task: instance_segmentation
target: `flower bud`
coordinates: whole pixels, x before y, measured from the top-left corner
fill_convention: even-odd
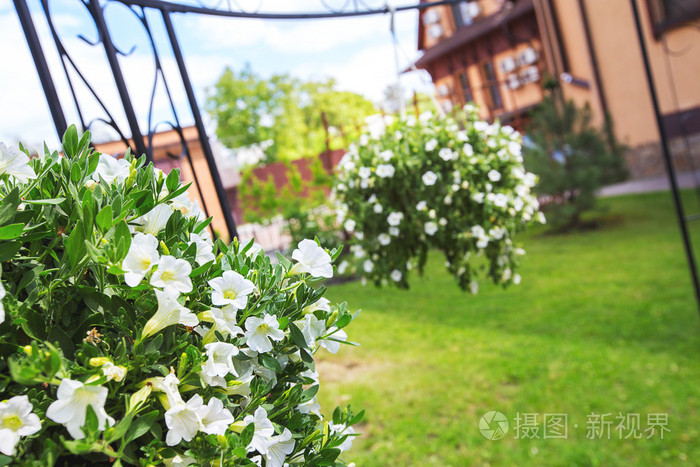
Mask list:
[[[110,359],[106,357],[95,357],[97,358],[92,358],[89,360],[89,364],[94,367],[100,367],[108,363],[112,363]]]

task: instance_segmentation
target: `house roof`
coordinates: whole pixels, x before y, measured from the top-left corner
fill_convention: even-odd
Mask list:
[[[474,41],[505,24],[522,16],[534,10],[534,0],[519,0],[510,8],[504,9],[497,13],[475,22],[458,30],[454,35],[430,48],[425,50],[424,54],[415,62],[415,66],[419,68],[423,68],[431,62],[440,57],[464,45]]]

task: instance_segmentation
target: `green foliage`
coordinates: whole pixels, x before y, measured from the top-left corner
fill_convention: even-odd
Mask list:
[[[0,463],[18,465],[78,465],[111,461],[116,465],[172,465],[176,456],[195,459],[198,465],[251,465],[256,452],[249,444],[258,429],[245,418],[263,411],[272,431],[267,438],[292,433],[285,461],[293,465],[341,465],[338,447],[359,417],[350,410],[339,410],[337,423],[346,427],[332,431],[310,406],[307,411],[299,405],[315,401],[314,353],[328,342],[335,347],[353,317],[346,304],[332,305],[322,298],[325,290],[314,272],[299,272],[300,265],[283,258],[278,264],[253,249],[253,243],[212,244],[206,232],[209,222],[181,207],[188,186],[181,186],[177,169],[167,176],[129,153],[121,162],[91,150],[89,132],[79,138],[74,126],[64,135],[62,156],[56,150],[31,160],[1,144],[0,157],[27,163],[5,165],[0,175],[0,242],[2,299],[0,306],[0,420],[3,424],[7,402],[26,398],[41,425],[33,433],[17,435],[16,452],[8,452],[3,438]],[[178,428],[167,418],[183,408],[190,404],[220,402],[224,408],[208,415],[228,420],[223,427],[209,429],[200,409],[190,411],[191,439],[171,441],[170,434]],[[232,350],[230,370],[211,381],[210,343]],[[268,350],[254,345],[250,328],[261,318],[280,333]],[[250,286],[247,290],[221,292],[227,304],[216,298],[217,282],[235,276]],[[77,397],[65,408],[71,385],[79,385],[79,391],[99,391],[103,396]],[[81,403],[85,414],[74,429],[55,414],[80,417]],[[329,264],[340,252],[332,249],[326,256]],[[176,289],[175,275],[187,287]],[[15,436],[2,425],[2,436]],[[179,269],[168,269],[168,260],[177,264]],[[132,275],[143,266],[140,278]],[[297,333],[284,332],[293,326]]]
[[[573,101],[563,101],[555,91],[544,99],[535,111],[528,132],[533,144],[526,148],[525,163],[528,169],[540,174],[540,181],[536,190],[538,194],[546,196],[549,202],[543,208],[552,227],[556,229],[576,228],[581,226],[581,214],[585,211],[593,208],[596,202],[595,191],[603,185],[623,180],[626,175],[623,156],[625,148],[615,141],[612,129],[612,123],[608,120],[605,130],[601,131],[591,126],[591,112],[589,107],[578,108]]]
[[[324,81],[303,81],[285,74],[264,79],[253,72],[251,67],[247,66],[237,73],[228,67],[216,83],[207,103],[207,110],[217,122],[217,136],[227,147],[238,148],[258,144],[271,140],[273,144],[266,150],[267,162],[290,161],[302,157],[315,156],[326,149],[326,133],[323,126],[322,113],[324,114],[331,133],[329,144],[331,148],[343,147],[356,136],[359,127],[366,116],[376,113],[374,105],[360,95],[336,90],[335,82],[331,79]]]
[[[352,296],[354,304],[362,309],[362,318],[353,324],[353,333],[362,336],[362,345],[340,355],[323,357],[317,365],[336,377],[322,388],[321,403],[325,406],[350,397],[354,404],[368,408],[369,415],[362,430],[373,435],[359,438],[353,445],[353,459],[358,466],[558,466],[693,465],[700,456],[700,373],[699,318],[670,194],[665,192],[600,199],[604,213],[597,218],[602,228],[561,236],[543,235],[543,227],[532,228],[520,237],[528,253],[521,270],[523,284],[504,293],[498,286],[484,284],[479,294],[466,301],[443,266],[443,255],[435,250],[429,254],[424,277],[408,290],[367,288],[356,282],[330,286],[326,296],[332,300]],[[668,432],[641,439],[619,439],[617,414],[640,414],[642,429],[647,427],[647,414],[668,413]],[[496,441],[485,438],[479,431],[479,418],[492,409],[506,414],[511,426],[505,437]],[[544,439],[544,413],[568,413],[567,439]],[[589,414],[611,414],[610,438],[587,439]],[[516,437],[515,416],[536,412],[539,438]],[[700,209],[695,191],[685,190],[682,198],[690,213]],[[691,229],[693,245],[700,246],[700,229]]]

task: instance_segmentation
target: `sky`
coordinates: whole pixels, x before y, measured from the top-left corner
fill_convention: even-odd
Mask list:
[[[339,89],[359,93],[378,104],[382,101],[386,87],[397,82],[395,53],[389,28],[390,15],[382,15],[314,20],[274,20],[223,18],[192,14],[174,14],[172,18],[201,110],[211,88],[226,67],[239,70],[248,63],[255,72],[264,77],[284,72],[303,79],[335,78]],[[0,5],[0,55],[3,64],[0,68],[0,142],[14,145],[18,141],[39,148],[44,140],[51,147],[56,147],[58,140],[37,73],[12,2],[2,1]],[[138,17],[121,4],[103,0],[107,22],[116,47],[127,55],[119,59],[143,132],[147,132],[150,97],[155,82],[156,88],[151,127],[164,131],[174,120],[170,102],[165,98],[164,81],[155,73],[154,56],[146,33]],[[81,0],[50,0],[53,22],[68,52],[94,91],[121,127],[128,130],[111,73],[101,45],[93,46],[87,42],[96,42],[97,32]],[[181,125],[190,125],[193,121],[159,13],[148,9],[147,16],[175,107],[181,116]],[[69,123],[79,123],[60,60],[38,0],[27,0]],[[399,46],[399,65],[404,70],[417,56],[417,11],[396,12],[395,22]],[[303,12],[324,11],[323,0],[238,0],[242,6],[269,12]],[[85,110],[84,118],[88,120],[105,118],[105,112],[87,87],[77,82],[76,93]],[[429,76],[424,72],[402,74],[400,83],[406,94],[431,89]],[[99,140],[113,140],[117,133],[97,121],[92,134]],[[360,0],[324,0],[327,5],[336,6]],[[386,1],[364,0],[372,8],[382,8]],[[224,4],[229,0],[198,0],[209,5]],[[415,4],[415,0],[395,0],[394,5]]]

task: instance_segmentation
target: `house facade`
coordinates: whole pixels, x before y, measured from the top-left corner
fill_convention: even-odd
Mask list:
[[[419,17],[418,46],[424,52],[415,65],[430,72],[440,105],[447,110],[472,100],[480,105],[482,117],[489,120],[497,118],[522,130],[527,124],[529,111],[542,100],[544,80],[557,80],[564,97],[591,108],[595,125],[602,126],[606,113],[612,117],[616,137],[630,148],[626,157],[632,176],[641,177],[661,173],[663,169],[657,127],[644,69],[631,0],[475,0],[451,5],[442,5],[422,10]],[[700,168],[700,36],[697,31],[700,24],[700,0],[635,0],[638,9],[665,128],[677,166],[682,170]]]

